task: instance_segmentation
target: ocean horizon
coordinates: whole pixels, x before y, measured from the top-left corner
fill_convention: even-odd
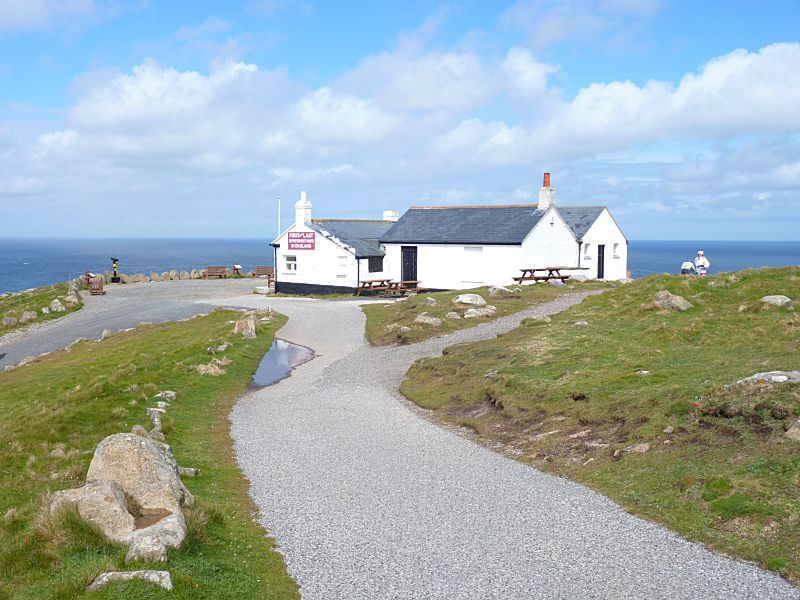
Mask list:
[[[0,243],[0,293],[16,291],[65,281],[83,275],[86,271],[103,272],[111,270],[111,257],[120,258],[119,271],[127,274],[199,269],[212,265],[241,265],[247,271],[259,265],[273,266],[273,250],[269,245],[271,239],[189,238],[1,238]],[[629,244],[628,269],[634,278],[661,273],[678,273],[682,262],[693,259],[698,249],[703,249],[711,262],[710,274],[752,268],[800,265],[800,241],[711,241],[631,240]]]

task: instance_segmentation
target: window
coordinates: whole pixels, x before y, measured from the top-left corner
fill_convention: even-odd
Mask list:
[[[285,260],[286,270],[292,272],[297,271],[297,256],[285,256]]]
[[[619,249],[619,243],[614,243],[613,246],[613,254],[614,258],[619,258],[618,247]]]
[[[370,273],[383,271],[383,263],[384,257],[381,256],[377,257],[368,257],[368,270]]]
[[[590,245],[589,243],[585,243],[583,253],[584,251],[584,259],[591,260],[590,251]]]

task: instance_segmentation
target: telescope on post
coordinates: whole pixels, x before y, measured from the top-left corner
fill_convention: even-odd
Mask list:
[[[121,279],[118,274],[118,265],[119,259],[112,257],[109,259],[112,261],[113,269],[113,274],[111,280],[112,283],[120,283]]]

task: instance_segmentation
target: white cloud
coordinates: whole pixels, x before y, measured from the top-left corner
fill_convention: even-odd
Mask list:
[[[73,27],[114,17],[123,12],[140,8],[141,2],[126,2],[119,0],[0,0],[0,31],[12,32],[16,31],[47,30],[62,26]]]
[[[213,36],[223,33],[229,32],[232,28],[232,23],[214,16],[209,16],[203,22],[196,26],[183,26],[174,33],[174,37],[178,40],[184,41]]]

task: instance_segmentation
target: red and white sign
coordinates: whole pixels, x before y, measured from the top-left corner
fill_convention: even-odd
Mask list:
[[[315,250],[315,232],[291,231],[288,234],[288,249],[293,250]]]

